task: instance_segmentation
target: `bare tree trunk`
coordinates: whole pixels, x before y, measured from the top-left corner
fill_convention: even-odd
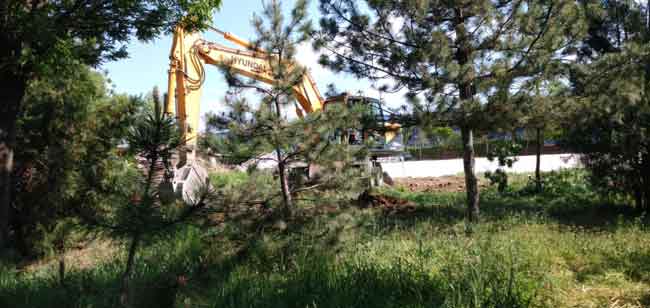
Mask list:
[[[636,190],[635,188],[634,195],[635,207],[637,211],[640,211],[644,209],[644,194],[642,189],[641,188],[637,188]]]
[[[134,267],[134,262],[140,240],[142,234],[140,230],[137,229],[132,232],[132,240],[128,252],[127,262],[122,279],[121,302],[124,307],[131,307],[133,303],[132,293],[130,282]],[[151,198],[150,193],[152,186],[157,175],[157,170],[156,166],[161,162],[159,160],[160,156],[157,151],[153,151],[152,155],[148,158],[149,162],[149,166],[147,170],[145,185],[143,196],[144,200],[139,202],[155,202],[149,198]],[[159,131],[160,127],[158,127],[158,131],[154,136],[152,140],[155,144],[160,144],[160,138]],[[154,88],[154,100],[156,100],[158,94]]]
[[[473,135],[471,128],[464,126],[461,129],[461,136],[463,144],[463,159],[465,179],[467,200],[467,210],[466,214],[467,218],[470,222],[477,222],[479,217],[479,196],[478,181],[474,171],[475,162],[474,158]]]
[[[541,165],[541,155],[543,143],[543,130],[540,128],[536,128],[536,165],[535,174],[536,188],[537,192],[541,192],[542,188],[541,169],[540,171]]]
[[[17,60],[22,56],[22,40],[18,37],[18,33],[9,29],[10,20],[9,9],[10,1],[3,1],[0,10],[5,14],[0,17],[0,50],[0,85],[0,251],[9,246],[10,209],[12,201],[12,192],[13,188],[11,176],[14,166],[14,151],[16,140],[16,123],[27,85],[27,78],[22,72],[23,67]]]
[[[15,134],[12,127],[5,127],[10,123],[5,123],[4,120],[0,120],[3,127],[0,128],[0,248],[4,249],[10,245],[8,244],[9,238],[10,209],[12,197],[12,186],[11,175],[13,168],[13,149],[15,142]]]
[[[136,233],[132,239],[131,244],[129,248],[127,262],[125,270],[123,274],[122,281],[121,302],[124,307],[131,307],[133,303],[132,294],[130,286],[130,281],[133,271],[135,258],[140,239],[139,233]]]
[[[65,252],[61,251],[59,257],[59,270],[58,268],[59,274],[59,280],[60,286],[65,286],[65,273],[66,269],[64,253]]]
[[[474,171],[475,157],[473,142],[473,134],[472,129],[469,124],[471,121],[465,113],[461,119],[461,136],[463,147],[463,160],[467,200],[467,211],[466,215],[469,222],[478,222],[479,216],[479,196],[478,181]],[[455,17],[456,39],[455,44],[457,49],[455,57],[461,67],[471,62],[472,50],[472,46],[468,39],[465,24],[468,17],[465,15],[464,8],[460,5],[455,11],[456,15]],[[472,99],[474,92],[473,84],[468,80],[473,80],[474,74],[472,70],[472,65],[469,65],[464,75],[458,78],[459,98],[463,103]]]
[[[638,189],[638,192],[635,197],[636,201],[637,209],[644,210],[642,211],[650,210],[650,155],[642,155],[641,161],[642,161],[640,168],[641,174],[640,179],[640,184]]]
[[[283,199],[283,216],[287,218],[291,217],[292,213],[293,205],[289,184],[287,168],[286,161],[285,161],[280,148],[276,146],[276,152],[278,163],[278,171],[280,179],[281,191]],[[274,103],[275,107],[276,116],[281,120],[282,115],[279,101],[276,99]]]
[[[287,167],[283,159],[280,149],[276,149],[277,156],[278,162],[278,169],[280,181],[282,195],[283,201],[283,217],[287,218],[291,217],[292,213],[293,205],[291,194],[288,181]]]
[[[5,71],[0,73],[0,250],[9,246],[9,232],[12,197],[13,186],[11,177],[14,166],[14,151],[16,140],[16,123],[21,103],[26,87],[25,81],[21,78]]]

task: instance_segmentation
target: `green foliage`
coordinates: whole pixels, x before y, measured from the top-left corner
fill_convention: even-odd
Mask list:
[[[474,158],[472,134],[477,129],[494,129],[495,124],[510,123],[505,120],[513,109],[510,100],[505,99],[517,83],[557,70],[563,52],[570,52],[578,42],[574,39],[585,31],[579,7],[575,1],[490,1],[366,1],[342,0],[320,0],[320,9],[323,14],[313,46],[324,51],[320,63],[336,71],[348,72],[358,77],[380,82],[385,79],[382,89],[396,91],[404,88],[416,114],[428,126],[450,125],[461,129],[467,196],[468,220],[478,220],[479,208],[479,189],[471,162]]]
[[[349,186],[361,180],[352,164],[354,160],[364,155],[364,148],[351,148],[343,138],[347,131],[361,126],[363,112],[357,107],[332,104],[322,111],[316,110],[296,119],[289,119],[286,115],[298,107],[293,89],[300,86],[307,71],[295,62],[296,47],[308,39],[305,35],[311,26],[306,14],[307,1],[298,1],[292,10],[290,19],[285,21],[279,2],[265,3],[262,17],[256,15],[253,20],[257,36],[255,42],[256,48],[269,54],[269,73],[275,80],[266,86],[257,81],[241,79],[226,67],[226,77],[232,90],[226,101],[231,110],[220,119],[213,116],[208,124],[211,130],[226,126],[229,130],[222,142],[214,142],[214,152],[221,154],[226,160],[233,162],[248,161],[249,168],[254,169],[257,164],[270,164],[277,173],[276,187],[279,192],[274,198],[282,197],[282,210],[285,217],[290,216],[295,207],[293,198],[303,198],[308,191],[315,190],[322,192],[331,191],[343,186]],[[260,105],[254,105],[239,96],[241,89],[252,89],[262,94]],[[305,180],[310,166],[318,166],[318,175]]]
[[[508,187],[508,176],[503,167],[512,168],[513,164],[518,160],[517,157],[521,151],[522,147],[520,143],[508,140],[499,140],[494,142],[489,151],[487,157],[488,160],[492,162],[497,160],[498,164],[498,168],[494,172],[486,171],[484,176],[489,179],[491,185],[497,185],[497,188],[500,193],[504,193]]]
[[[0,305],[10,307],[116,307],[120,306],[119,297],[122,269],[121,258],[112,257],[108,260],[104,260],[88,269],[73,269],[68,273],[65,288],[59,284],[57,274],[53,267],[22,275],[12,270],[0,271]],[[138,295],[134,300],[134,307],[167,307],[172,306],[181,283],[199,271],[203,262],[201,232],[194,228],[185,228],[174,233],[170,240],[164,240],[153,242],[143,248],[141,256],[135,261],[135,270],[132,281],[132,287]],[[110,246],[110,250],[118,247]],[[78,262],[72,262],[73,267]]]
[[[193,228],[183,228],[167,239],[144,246],[136,262],[132,285],[139,294],[134,306],[281,307],[566,307],[585,305],[606,306],[613,303],[643,306],[648,304],[647,293],[650,289],[647,218],[632,215],[624,206],[603,203],[585,184],[582,170],[573,170],[545,175],[545,179],[558,183],[556,193],[526,196],[500,195],[490,190],[483,194],[483,218],[472,237],[465,237],[463,195],[456,193],[409,192],[390,188],[382,192],[407,199],[417,207],[411,215],[388,215],[376,209],[359,210],[352,207],[339,212],[316,216],[302,227],[290,232],[266,231],[263,236],[242,244],[242,237],[224,238],[225,233],[213,233]],[[72,271],[65,289],[57,283],[55,272],[48,268],[20,273],[9,268],[0,272],[0,304],[22,307],[78,306],[115,307],[119,290],[121,264],[111,256],[93,268]],[[217,176],[224,185],[235,185],[246,179],[245,173]],[[524,181],[515,180],[513,186],[525,185]]]
[[[87,201],[83,192],[84,178],[91,178],[95,181],[103,162],[117,156],[117,147],[125,136],[128,126],[133,120],[140,105],[137,99],[111,94],[102,75],[84,66],[75,66],[76,70],[68,74],[44,75],[29,85],[17,126],[17,150],[15,154],[16,163],[13,176],[15,185],[12,228],[16,233],[17,246],[24,255],[40,255],[50,251],[52,244],[48,235],[56,229],[60,219],[65,220],[78,216],[76,210]]]
[[[505,193],[508,187],[508,176],[506,171],[501,168],[497,168],[494,172],[488,171],[485,172],[484,176],[490,181],[490,185],[497,185],[497,188],[500,193]]]
[[[587,194],[591,191],[598,191],[599,187],[592,187],[588,181],[588,173],[583,170],[565,170],[561,171],[552,171],[546,174],[547,177],[542,179],[541,185],[542,187],[541,193],[546,196],[557,197],[563,196],[570,197]],[[537,188],[537,184],[535,178],[530,178],[526,184],[519,192],[520,194],[525,195],[540,193]]]
[[[491,148],[487,156],[488,160],[492,161],[497,160],[499,167],[505,167],[512,168],[513,164],[517,161],[517,156],[520,152],[522,148],[521,144],[517,142],[508,140],[498,140],[493,143]]]
[[[130,129],[125,139],[129,145],[129,152],[133,155],[142,157],[149,161],[155,162],[160,158],[167,169],[173,151],[179,147],[182,141],[176,128],[174,119],[162,111],[162,107],[158,101],[154,97],[154,107],[153,112],[145,115],[144,119],[139,119]]]
[[[211,183],[216,187],[221,187],[236,186],[244,183],[251,178],[248,173],[242,172],[232,171],[234,172],[220,173],[216,173],[210,174],[209,178]]]
[[[206,131],[204,135],[200,140],[200,146],[208,152],[214,155],[218,155],[221,162],[227,164],[238,165],[273,150],[263,138],[250,138],[251,134],[256,121],[251,104],[236,92],[230,94],[225,97],[225,105],[230,109],[228,113],[219,115],[209,113],[206,117]]]
[[[648,55],[648,45],[650,34],[646,20],[648,9],[642,5],[635,3],[627,3],[602,8],[596,11],[600,14],[591,18],[592,39],[585,42],[585,59],[573,67],[573,88],[575,96],[569,103],[573,106],[564,126],[567,133],[563,142],[574,150],[583,154],[583,163],[590,172],[592,183],[605,194],[624,194],[634,199],[638,209],[647,209],[650,204],[650,147],[648,131],[650,130],[650,99],[649,101],[650,59]],[[608,36],[612,31],[619,31],[618,35]]]
[[[349,72],[359,77],[375,79],[391,78],[393,89],[407,88],[411,92],[410,97],[416,100],[416,94],[421,93],[433,107],[416,104],[416,111],[437,113],[432,122],[450,121],[455,125],[469,125],[478,126],[488,115],[480,108],[490,108],[474,99],[475,95],[482,94],[488,97],[504,93],[494,90],[503,84],[521,77],[535,75],[555,67],[554,58],[560,49],[575,45],[574,37],[585,31],[580,18],[581,12],[573,1],[545,2],[512,2],[496,4],[492,1],[455,1],[440,3],[417,1],[404,3],[396,1],[365,1],[363,6],[354,1],[336,1],[322,0],[319,5],[323,14],[315,45],[327,51],[320,61],[335,70]],[[449,91],[448,87],[455,87],[454,91]]]
[[[207,183],[191,194],[178,199],[173,193],[171,181],[173,174],[171,163],[172,156],[182,144],[177,124],[170,114],[164,112],[158,91],[155,87],[152,96],[153,108],[132,124],[126,137],[131,155],[109,163],[122,167],[112,174],[105,175],[101,188],[88,186],[85,193],[94,197],[90,210],[82,218],[83,224],[120,240],[129,239],[127,259],[122,278],[122,284],[120,296],[122,306],[132,306],[136,301],[136,291],[131,283],[136,258],[141,245],[158,237],[165,236],[172,230],[191,221],[208,206],[212,193]]]
[[[162,32],[171,33],[176,23],[182,23],[190,29],[201,29],[210,23],[213,10],[219,6],[221,1],[217,0],[208,0],[192,1],[152,0],[150,1],[114,1],[106,3],[65,1],[36,4],[17,2],[8,5],[2,11],[2,41],[8,43],[7,47],[22,50],[20,54],[2,53],[0,61],[3,65],[21,69],[28,75],[38,72],[60,72],[67,63],[79,61],[84,64],[95,65],[107,60],[114,60],[126,57],[127,53],[124,43],[128,42],[134,36],[141,40],[146,41],[154,39]]]
[[[14,165],[12,152],[16,147],[19,114],[29,91],[38,91],[30,88],[43,81],[55,85],[67,82],[70,88],[71,76],[83,74],[83,65],[98,66],[107,61],[125,58],[127,43],[135,37],[143,41],[153,40],[162,32],[171,32],[179,22],[189,29],[205,28],[210,19],[213,9],[219,6],[220,0],[177,1],[169,0],[156,0],[146,1],[6,1],[2,3],[0,11],[0,55],[0,84],[2,84],[3,99],[0,120],[0,187],[12,187],[11,173]],[[9,239],[10,229],[19,242],[23,240],[22,231],[13,228],[29,223],[13,220],[9,221],[11,208],[15,198],[10,188],[0,191],[0,246],[5,247]],[[60,107],[54,101],[52,106],[43,103],[46,110],[54,110]],[[67,106],[88,101],[76,96],[77,101]],[[30,129],[24,125],[20,129]],[[111,152],[107,147],[103,152]],[[57,92],[61,88],[53,87]]]
[[[169,182],[172,175],[171,157],[182,143],[175,119],[163,111],[157,91],[155,89],[152,103],[154,107],[132,124],[125,138],[129,147],[127,156],[106,162],[106,168],[111,171],[102,177],[99,188],[87,187],[89,194],[94,194],[96,205],[90,215],[83,217],[88,225],[116,236],[130,238],[134,236],[145,238],[158,235],[191,219],[207,205],[210,191],[207,187],[200,188],[191,201],[184,201],[166,197]]]

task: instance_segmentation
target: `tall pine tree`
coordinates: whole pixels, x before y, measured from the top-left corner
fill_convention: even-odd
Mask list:
[[[650,209],[650,122],[650,3],[635,1],[583,1],[582,5],[587,8],[588,16],[589,34],[583,42],[578,63],[572,69],[572,84],[573,96],[571,117],[563,125],[567,132],[565,141],[573,150],[583,154],[583,163],[590,172],[590,178],[594,186],[606,194],[619,193],[630,196],[634,199],[637,208],[643,210]]]
[[[371,80],[389,79],[393,90],[407,88],[412,99],[423,95],[427,104],[432,105],[435,116],[450,121],[449,125],[460,128],[462,138],[465,179],[467,190],[467,217],[469,221],[477,221],[479,214],[479,192],[474,167],[473,133],[484,120],[487,98],[503,80],[526,76],[545,69],[545,64],[554,58],[570,44],[571,32],[579,31],[579,12],[574,1],[564,0],[535,1],[529,0],[498,1],[494,0],[416,1],[383,0],[379,1],[320,0],[320,9],[324,16],[321,20],[321,29],[316,35],[315,47],[327,51],[321,62],[337,71],[345,71]]]

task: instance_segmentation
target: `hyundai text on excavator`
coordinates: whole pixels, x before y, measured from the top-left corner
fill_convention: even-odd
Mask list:
[[[184,198],[193,195],[195,189],[205,181],[208,173],[196,163],[196,148],[200,115],[200,102],[205,75],[205,64],[219,66],[226,65],[235,73],[266,83],[273,83],[268,62],[271,56],[260,50],[247,41],[230,33],[211,28],[225,39],[246,49],[234,49],[203,39],[197,32],[189,33],[179,26],[175,28],[170,56],[170,65],[168,75],[167,99],[165,103],[165,111],[176,116],[182,137],[186,140],[186,148],[179,153],[179,160],[172,184],[175,192]],[[321,110],[329,104],[343,103],[348,106],[356,104],[369,104],[372,118],[376,120],[375,127],[381,128],[382,141],[378,147],[370,149],[370,158],[365,162],[371,174],[375,175],[371,181],[372,185],[381,185],[382,175],[380,164],[376,161],[377,157],[393,156],[398,155],[402,146],[398,137],[401,125],[390,121],[390,113],[382,108],[379,100],[362,96],[353,96],[346,93],[325,99],[321,95],[312,77],[308,72],[303,75],[302,82],[293,87],[294,96],[297,102],[295,111],[299,117]],[[362,138],[367,138],[371,130],[361,128]]]

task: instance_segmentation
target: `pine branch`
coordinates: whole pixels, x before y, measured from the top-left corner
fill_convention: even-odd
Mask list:
[[[391,38],[368,30],[346,17],[344,13],[343,13],[337,8],[333,5],[329,6],[336,12],[339,17],[354,27],[362,33],[365,33],[380,39],[386,40],[393,43],[413,48],[418,48],[418,46],[402,41]],[[366,36],[365,36],[369,40],[373,40]]]

